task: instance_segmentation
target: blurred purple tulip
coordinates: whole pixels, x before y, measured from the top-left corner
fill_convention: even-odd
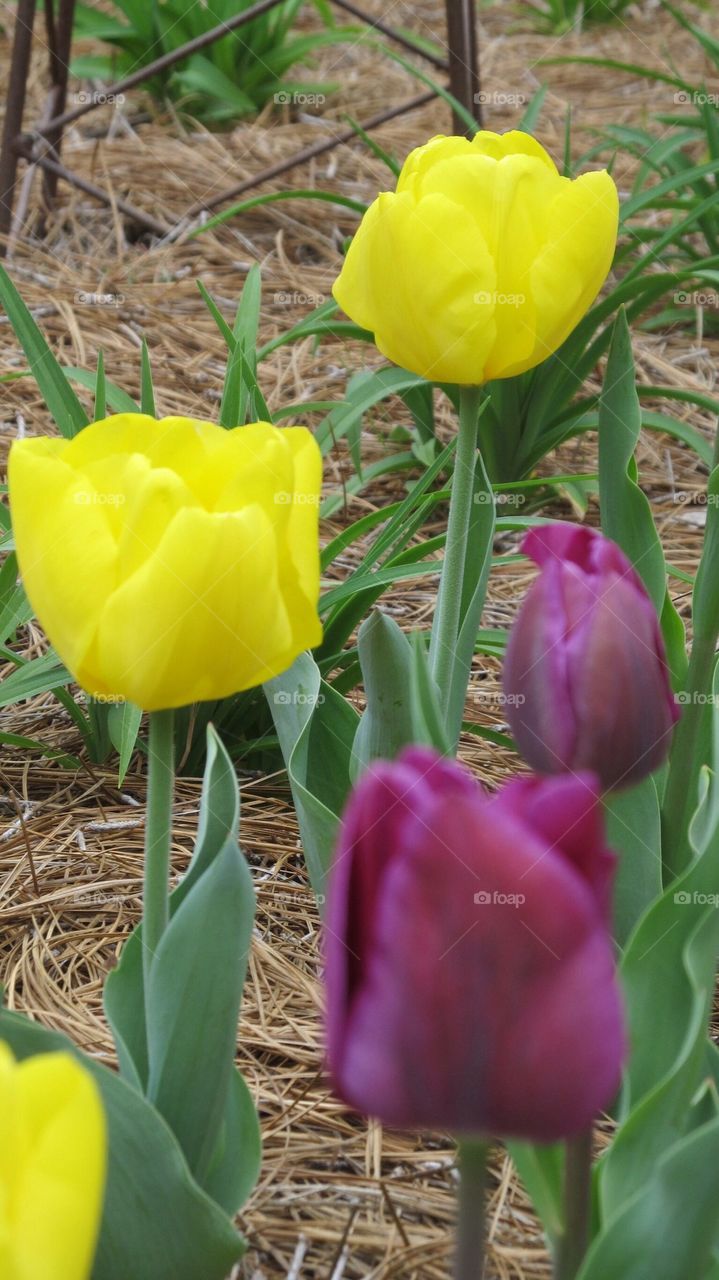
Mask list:
[[[672,730],[679,714],[670,686],[664,647],[654,606],[637,574],[619,546],[594,530],[566,523],[533,529],[524,540],[523,551],[540,566],[541,573],[527,595],[510,634],[503,675],[507,719],[520,752],[535,771],[551,774],[587,770],[597,773],[605,791],[633,784],[658,768],[669,752]]]
[[[391,1125],[552,1141],[580,1132],[617,1092],[624,1052],[623,1020],[608,923],[614,856],[605,846],[597,780],[592,776],[516,780],[490,800],[467,772],[424,748],[409,748],[394,763],[380,762],[367,770],[348,803],[329,881],[326,933],[328,1063],[335,1091],[350,1105]]]

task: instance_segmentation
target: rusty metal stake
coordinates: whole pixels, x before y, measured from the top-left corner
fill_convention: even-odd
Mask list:
[[[0,237],[6,237],[11,228],[14,191],[18,164],[18,154],[15,148],[15,142],[21,131],[30,63],[36,0],[18,0],[17,10],[2,140],[0,144]],[[0,242],[0,257],[4,256],[5,245]]]
[[[446,0],[447,32],[447,41],[449,53],[449,89],[481,128],[482,120],[476,15],[473,0]],[[453,113],[453,127],[456,134],[468,133],[467,124],[457,113]]]

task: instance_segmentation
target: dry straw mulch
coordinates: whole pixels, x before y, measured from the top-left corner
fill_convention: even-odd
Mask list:
[[[285,779],[279,775],[243,781],[242,841],[252,865],[259,907],[238,1043],[238,1062],[252,1085],[261,1112],[265,1153],[260,1183],[240,1222],[251,1246],[238,1276],[338,1280],[441,1280],[449,1271],[455,1184],[453,1145],[446,1139],[386,1132],[347,1113],[323,1083],[317,911],[308,888]],[[22,238],[13,247],[11,269],[17,284],[64,363],[89,367],[102,347],[109,377],[133,395],[138,393],[141,337],[150,344],[160,413],[216,414],[224,371],[224,346],[196,290],[200,277],[229,316],[252,261],[263,271],[262,340],[280,332],[329,295],[344,239],[357,224],[351,212],[303,201],[260,209],[196,240],[149,246],[129,240],[121,219],[65,186],[42,243]],[[0,973],[10,1005],[64,1031],[86,1050],[112,1062],[112,1045],[100,1006],[103,980],[139,915],[145,780],[139,756],[119,793],[112,769],[85,767],[79,774],[5,749],[0,767]],[[170,114],[133,129],[118,115],[99,113],[110,134],[91,138],[85,123],[68,134],[63,157],[75,169],[168,221],[176,221],[189,205],[325,134],[345,112],[364,118],[418,91],[407,74],[380,54],[356,44],[323,53],[318,75],[339,85],[320,111],[297,120],[268,109],[259,119],[220,136],[186,125]],[[591,144],[591,129],[618,122],[645,123],[652,112],[673,109],[668,88],[587,67],[539,66],[542,57],[589,51],[664,68],[670,61],[697,82],[706,70],[695,45],[652,3],[637,7],[623,22],[585,38],[537,36],[528,23],[528,5],[480,9],[483,84],[488,127],[510,128],[542,80],[550,86],[537,131],[542,141],[560,155],[567,104],[572,104],[576,152]],[[693,454],[654,434],[642,440],[642,481],[652,501],[672,565],[691,572],[700,547],[704,477]],[[350,369],[383,363],[375,352],[328,340],[317,350],[309,340],[278,352],[262,366],[261,383],[270,405],[341,397]],[[512,1280],[550,1275],[540,1229],[504,1154],[498,1150],[492,1165],[490,1278]],[[683,331],[635,336],[638,375],[643,382],[714,389],[716,343]],[[367,199],[388,182],[385,168],[360,144],[344,147],[274,185],[320,188]],[[77,736],[63,710],[49,695],[4,713],[4,728],[77,752]],[[2,451],[19,430],[40,432],[53,429],[32,381],[2,385]],[[450,122],[444,105],[432,105],[381,128],[377,140],[400,156]],[[493,578],[486,622],[506,626],[531,576],[525,564],[509,563]],[[434,598],[433,578],[392,590],[385,602],[404,626],[429,625]],[[187,864],[196,824],[199,784],[184,778],[179,785],[173,849],[175,875]],[[478,659],[466,714],[485,724],[501,726],[496,667]],[[442,7],[426,0],[383,7],[383,18],[443,41]],[[461,753],[482,780],[494,786],[514,764],[505,753],[468,736]],[[388,451],[390,427],[407,418],[400,402],[386,405],[366,423],[363,445],[368,460]],[[322,530],[326,539],[346,520],[383,504],[400,492],[398,480],[379,481]],[[567,447],[546,469],[595,469],[593,444]],[[26,367],[5,318],[0,316],[0,374]],[[342,445],[327,460],[326,491],[337,491],[350,468]],[[39,116],[45,92],[39,41],[29,110]],[[33,625],[22,634],[27,655],[43,651],[43,635]],[[711,417],[680,406],[674,411],[711,432]],[[114,305],[86,305],[79,294],[113,293]],[[7,79],[8,33],[0,41],[0,68]],[[124,105],[124,116],[147,105],[140,94]],[[625,160],[615,170],[625,186],[634,166]],[[675,579],[676,596],[686,613],[687,587]],[[451,430],[450,417],[440,415],[440,430]]]

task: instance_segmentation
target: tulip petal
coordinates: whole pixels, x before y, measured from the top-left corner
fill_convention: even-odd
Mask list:
[[[8,468],[15,539],[22,578],[31,603],[57,653],[74,673],[80,669],[94,637],[104,599],[115,587],[117,579],[117,550],[106,504],[86,477],[70,468],[65,461],[66,441],[39,438],[16,441],[11,449]]]
[[[416,204],[409,193],[381,195],[369,208],[351,244],[333,292],[338,304],[361,325],[373,331],[377,346],[389,359],[429,379],[459,383],[480,383],[484,377],[484,366],[496,335],[493,297],[496,290],[496,270],[485,241],[472,214],[440,194],[431,194]]]
[[[579,322],[598,294],[611,266],[616,240],[618,221],[618,194],[613,180],[606,171],[585,173],[573,181],[564,180],[548,212],[551,235],[543,250],[538,256],[531,272],[531,288],[537,313],[537,334],[532,363],[536,364],[556,351]],[[511,376],[529,366],[518,367],[506,365],[501,376]]]
[[[109,598],[101,619],[96,648],[79,676],[87,689],[122,690],[130,700],[149,710],[218,698],[258,684],[285,669],[296,653],[318,641],[319,624],[315,623],[312,634],[296,636],[279,592],[276,537],[267,514],[257,505],[238,512],[212,514],[193,508],[182,509],[169,525],[154,554]]]
[[[105,1171],[105,1122],[97,1089],[88,1073],[67,1053],[39,1055],[9,1067],[6,1053],[0,1065],[0,1096],[3,1132],[9,1123],[12,1133],[13,1162],[0,1162],[0,1242],[4,1236],[3,1280],[34,1280],[42,1275],[57,1280],[88,1280],[98,1231]],[[4,1106],[11,1088],[13,1112],[8,1116]]]
[[[376,908],[371,953],[363,967],[362,982],[348,1011],[342,1053],[334,1064],[337,1089],[353,1105],[394,1125],[440,1128],[465,1133],[489,1132],[550,1142],[578,1131],[610,1100],[617,1087],[624,1045],[621,1014],[610,939],[591,887],[579,871],[520,819],[468,796],[453,794],[445,803],[439,796],[420,822],[408,820],[401,833],[400,847],[388,863]]]

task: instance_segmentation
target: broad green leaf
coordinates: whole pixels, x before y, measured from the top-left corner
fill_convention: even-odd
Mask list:
[[[442,707],[438,690],[430,669],[425,638],[416,632],[412,638],[411,647],[412,655],[411,680],[411,705],[413,717],[413,729],[415,741],[431,746],[444,755],[453,755],[453,747],[449,740],[446,719],[446,708]]]
[[[560,1144],[547,1145],[533,1144],[512,1141],[507,1144],[510,1155],[551,1242],[557,1241],[563,1234],[564,1215],[563,1200],[563,1177],[564,1161],[563,1150]]]
[[[152,371],[147,341],[143,338],[141,352],[141,397],[140,404],[142,413],[154,418],[156,414],[156,410]]]
[[[254,1189],[260,1173],[262,1153],[262,1138],[257,1108],[246,1083],[239,1071],[233,1069],[223,1121],[221,1125],[217,1146],[212,1158],[205,1181],[207,1193],[230,1214],[234,1215],[245,1203]]]
[[[653,777],[647,777],[635,786],[605,796],[604,802],[608,845],[619,854],[615,886],[614,909],[614,931],[617,940],[622,947],[640,918],[651,904],[662,893],[662,868],[660,806],[656,783]]]
[[[69,1051],[92,1073],[100,1089],[107,1119],[110,1153],[106,1194],[100,1237],[91,1280],[224,1280],[246,1247],[225,1214],[193,1180],[176,1139],[159,1114],[128,1084],[93,1058],[83,1056],[67,1038],[4,1009],[0,1013],[0,1040],[7,1042],[18,1060],[44,1052]]]
[[[639,1183],[591,1247],[576,1280],[698,1280],[713,1273],[712,1254],[719,1238],[719,1120],[715,1120],[678,1141],[659,1161],[647,1179]]]
[[[326,876],[336,835],[339,818],[350,790],[353,746],[359,720],[357,713],[342,695],[321,679],[319,668],[310,653],[301,654],[286,672],[265,684],[264,688],[280,743],[296,810],[309,876],[315,892],[323,902]]]
[[[33,609],[18,578],[17,558],[14,552],[7,556],[0,570],[0,644],[5,644],[19,627],[25,624],[33,615]]]
[[[195,883],[173,915],[156,951],[145,996],[149,1066],[147,1096],[165,1118],[181,1145],[195,1178],[204,1187],[220,1137],[231,1087],[239,1011],[247,964],[255,909],[255,897],[248,866],[235,840],[229,838],[208,868]]]

